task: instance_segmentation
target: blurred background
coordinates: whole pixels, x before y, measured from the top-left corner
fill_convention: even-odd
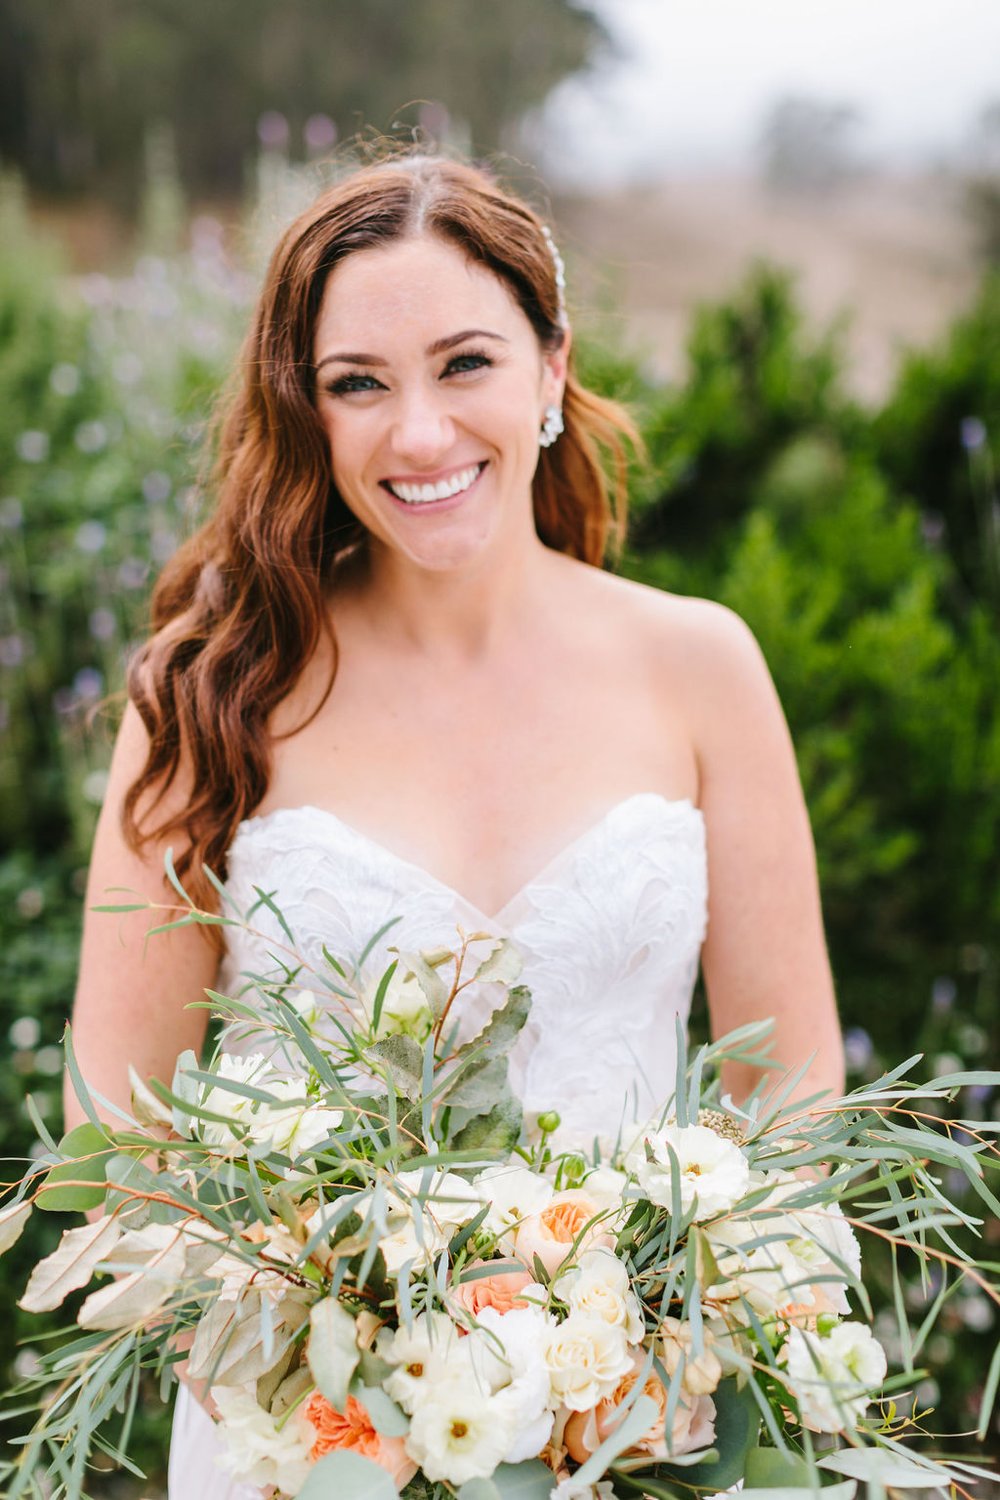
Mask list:
[[[116,716],[90,711],[122,684],[125,654],[143,634],[150,581],[199,516],[193,481],[208,411],[238,345],[265,255],[284,221],[378,134],[442,144],[491,161],[551,219],[567,262],[570,304],[586,379],[634,406],[651,456],[634,474],[627,573],[672,590],[723,600],[750,622],[766,654],[792,729],[817,844],[827,926],[854,1081],[921,1050],[936,1071],[1000,1062],[1000,501],[1000,11],[977,0],[503,0],[211,0],[0,0],[0,1038],[0,1108],[12,1157],[42,1149],[22,1098],[58,1133],[62,1030],[72,999],[88,848],[102,796]],[[996,1333],[992,1303],[968,1286],[949,1298],[916,1398],[932,1430],[969,1432]],[[0,1266],[1,1381],[33,1370],[42,1320],[21,1316],[12,1301],[61,1224],[32,1226]],[[98,1475],[92,1493],[155,1496],[163,1483],[167,1421],[146,1401],[135,1452],[149,1479]],[[996,1121],[1000,1100],[969,1087],[955,1113]],[[898,1289],[918,1319],[934,1287],[908,1270]],[[893,1296],[891,1266],[872,1253],[877,1298]]]

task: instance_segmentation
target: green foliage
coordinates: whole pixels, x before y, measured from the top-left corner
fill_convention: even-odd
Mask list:
[[[651,452],[648,471],[634,470],[635,525],[626,571],[668,589],[722,600],[747,620],[761,642],[790,723],[817,845],[827,930],[854,1077],[870,1077],[917,1049],[943,1068],[1000,1056],[1000,653],[993,511],[1000,412],[1000,284],[994,276],[940,348],[907,359],[885,409],[868,415],[844,395],[838,335],[804,328],[788,275],[760,265],[724,304],[700,309],[693,323],[688,381],[660,390],[600,332],[577,338],[585,378],[636,408]],[[16,193],[8,186],[0,203],[0,459],[6,477],[0,512],[0,844],[12,853],[0,863],[0,1029],[10,1048],[0,1084],[10,1155],[23,1161],[39,1144],[21,1097],[29,1087],[42,1121],[59,1136],[59,1040],[73,995],[84,865],[109,757],[109,735],[88,725],[88,711],[122,682],[126,652],[142,631],[150,579],[199,514],[193,475],[210,397],[229,365],[245,316],[250,280],[226,262],[212,227],[203,222],[191,249],[168,260],[145,255],[127,277],[68,283],[55,259],[28,234]],[[970,1428],[986,1376],[992,1309],[964,1293],[950,1299],[923,1356],[940,1389],[935,1425]],[[3,1264],[0,1287],[23,1286],[27,1267],[56,1242],[61,1217],[36,1215]],[[4,1358],[30,1362],[26,1322],[5,1293],[0,1302]],[[161,1418],[141,1417],[141,1453],[162,1460],[166,1445]],[[999,1102],[970,1084],[959,1101],[966,1118],[990,1118]],[[934,1290],[909,1285],[903,1294],[916,1314]],[[886,1265],[883,1304],[891,1304],[891,1268]]]

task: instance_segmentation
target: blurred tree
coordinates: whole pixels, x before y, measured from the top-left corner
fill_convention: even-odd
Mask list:
[[[970,156],[970,170],[965,180],[965,207],[976,233],[980,254],[988,265],[1000,265],[1000,98],[985,107],[978,116],[972,138]]]
[[[860,112],[853,106],[841,103],[828,103],[806,97],[792,96],[779,101],[769,110],[761,135],[760,144],[764,177],[770,186],[783,190],[797,192],[825,191],[856,174],[862,165],[850,139],[860,122]]]
[[[880,463],[894,487],[921,506],[926,534],[949,553],[956,567],[956,583],[949,593],[952,610],[959,617],[977,602],[992,609],[994,620],[1000,620],[1000,502],[996,479],[1000,440],[1000,268],[985,276],[977,300],[933,349],[912,352],[904,359],[894,394],[873,425]]]
[[[98,191],[134,211],[142,179],[144,143],[151,124],[172,126],[184,186],[192,193],[214,195],[241,192],[246,161],[256,152],[258,127],[304,144],[306,154],[331,143],[330,119],[343,139],[367,124],[389,131],[398,119],[413,126],[423,100],[425,129],[446,130],[450,116],[476,153],[516,146],[516,122],[563,78],[585,67],[610,39],[594,12],[578,0],[505,0],[504,5],[483,5],[471,0],[290,0],[108,0],[64,0],[56,7],[25,0],[0,0],[0,155],[25,173],[31,185],[54,192]],[[316,140],[316,120],[327,120],[326,141]]]

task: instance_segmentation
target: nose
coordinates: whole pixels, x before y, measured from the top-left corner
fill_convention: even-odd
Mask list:
[[[454,446],[455,430],[445,394],[422,386],[400,394],[391,436],[392,448],[397,457],[417,468],[431,468]]]

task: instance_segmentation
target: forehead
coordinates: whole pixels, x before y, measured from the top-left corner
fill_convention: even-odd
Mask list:
[[[507,285],[489,269],[469,259],[460,249],[439,237],[425,235],[355,252],[334,268],[325,285],[314,336],[315,354],[318,359],[336,343],[368,349],[376,336],[403,338],[411,333],[426,340],[467,327],[488,327],[511,337],[534,334],[531,325]]]

